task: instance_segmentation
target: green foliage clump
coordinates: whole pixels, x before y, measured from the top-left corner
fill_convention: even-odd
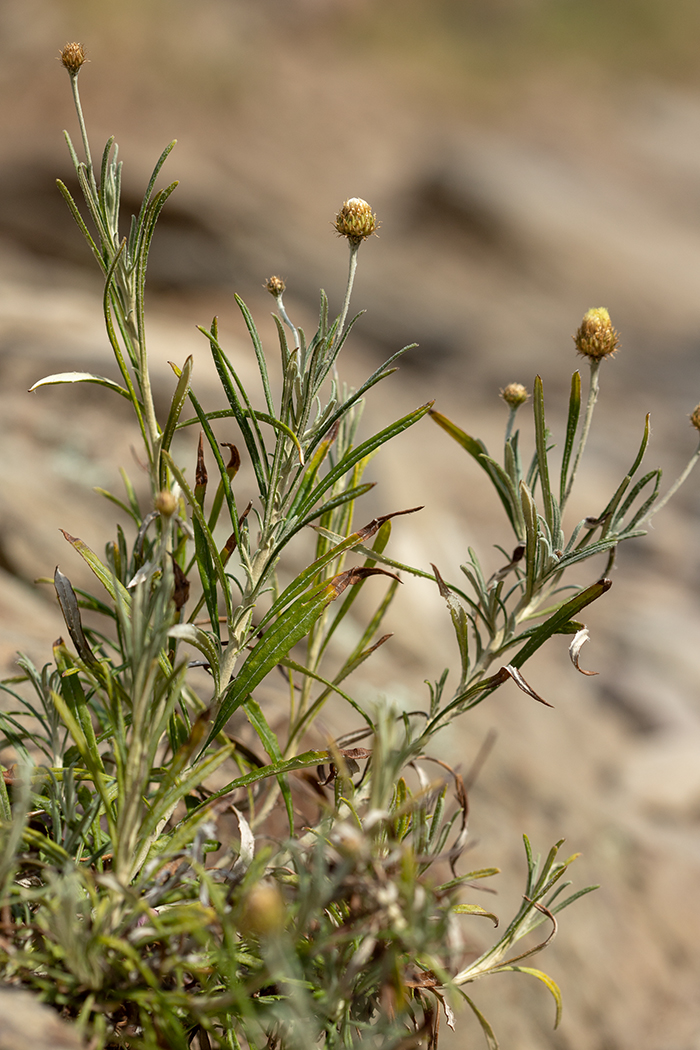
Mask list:
[[[350,275],[341,314],[333,321],[323,293],[317,332],[310,339],[290,321],[283,303],[284,281],[271,277],[266,285],[276,301],[281,380],[276,393],[266,352],[247,306],[238,300],[259,369],[260,401],[243,383],[219,339],[216,320],[202,330],[219,378],[224,408],[205,412],[192,387],[193,358],[176,367],[169,413],[157,420],[149,373],[143,304],[148,253],[159,214],[176,185],[155,189],[172,144],[162,153],[127,237],[119,234],[121,168],[112,138],[94,169],[77,88],[81,49],[66,56],[83,139],[84,162],[66,137],[88,212],[86,220],[64,184],[59,186],[104,275],[104,322],[122,381],[76,372],[50,376],[34,385],[95,382],[131,402],[143,439],[150,488],[145,507],[125,474],[126,498],[103,493],[131,518],[130,537],[120,527],[102,559],[79,538],[64,534],[99,582],[97,595],[78,589],[57,569],[53,581],[70,642],[59,640],[42,670],[21,657],[20,675],[1,684],[11,708],[1,713],[2,743],[17,759],[0,780],[0,904],[3,920],[0,968],[3,982],[33,990],[86,1033],[94,1050],[166,1048],[435,1047],[442,1013],[451,1027],[458,1002],[470,1005],[491,1048],[497,1046],[493,1029],[464,988],[487,975],[516,970],[539,978],[562,1006],[555,981],[523,961],[543,949],[556,931],[556,914],[587,890],[564,894],[570,858],[558,861],[558,842],[541,863],[526,840],[527,880],[522,904],[498,940],[474,959],[462,917],[498,918],[468,898],[476,881],[497,874],[496,868],[459,872],[467,835],[468,791],[462,776],[428,753],[434,735],[509,679],[538,701],[520,668],[554,633],[572,633],[571,656],[576,668],[587,630],[575,617],[610,586],[605,573],[584,587],[565,582],[569,568],[602,554],[610,567],[618,543],[641,534],[658,494],[660,471],[637,477],[649,437],[648,421],[633,465],[597,518],[584,518],[567,537],[561,521],[591,425],[602,357],[592,357],[590,393],[581,426],[581,376],[574,372],[561,467],[554,478],[541,379],[534,383],[534,455],[524,464],[515,419],[528,395],[518,383],[503,391],[510,408],[502,464],[479,442],[426,403],[369,437],[359,438],[361,399],[394,371],[401,349],[353,392],[340,385],[337,359],[357,319],[346,322],[359,248],[377,222],[366,201],[349,200]],[[362,476],[375,451],[428,414],[488,472],[517,543],[502,569],[486,580],[476,553],[470,550],[462,586],[393,559],[387,552],[394,518],[420,508],[387,513],[358,528],[353,522],[356,503],[371,486]],[[430,687],[425,708],[400,715],[388,702],[364,707],[347,691],[346,681],[387,639],[379,631],[400,580],[399,573],[430,578],[440,590],[454,628],[461,663],[449,689],[447,670]],[[333,694],[346,704],[355,729],[321,749],[307,747],[309,731]],[[358,640],[338,661],[330,642],[366,586],[382,589]],[[195,425],[201,431],[193,483],[172,449],[176,434]],[[290,577],[290,542],[308,527],[316,530],[312,562]],[[256,699],[256,690],[281,670],[288,696],[285,716]],[[244,508],[237,475],[244,458],[256,492]],[[217,427],[236,425],[242,450],[220,440]],[[208,672],[209,691],[192,686],[195,666]],[[82,622],[85,609],[102,617],[103,630]],[[518,943],[546,922],[549,935]]]

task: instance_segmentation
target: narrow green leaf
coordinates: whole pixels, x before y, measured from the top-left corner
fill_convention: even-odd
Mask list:
[[[236,293],[235,299],[243,316],[254,347],[262,382],[268,411],[271,417],[275,418],[275,410],[271,392],[265,356],[261,341],[251,314],[243,300]]]
[[[471,455],[489,476],[503,505],[510,522],[517,534],[516,521],[509,497],[508,485],[503,480],[501,476],[508,477],[498,463],[489,456],[487,448],[481,440],[474,439],[446,417],[433,409],[430,413],[431,418]]]
[[[496,928],[499,924],[499,918],[493,913],[487,911],[480,906],[475,904],[469,904],[465,903],[453,906],[452,911],[456,914],[465,914],[476,915],[490,918],[493,922]]]
[[[162,451],[169,451],[174,434],[188,393],[193,365],[193,358],[191,354],[186,360],[182,370],[171,364],[178,380],[172,399],[166,423],[162,433],[160,446]],[[165,486],[165,479],[162,471],[161,478],[161,485]]]
[[[206,798],[206,801],[191,810],[187,817],[183,819],[177,827],[182,827],[192,819],[197,819],[202,810],[211,806],[214,801],[240,788],[248,787],[262,780],[304,768],[315,766],[326,762],[333,757],[329,750],[311,750],[288,759],[255,769],[248,773],[236,778]]]
[[[499,1050],[499,1044],[491,1026],[486,1018],[471,999],[462,989],[458,989],[463,998],[464,998],[477,1018],[484,1034],[488,1050]]]
[[[541,377],[537,375],[534,382],[533,395],[533,407],[535,427],[535,435],[539,475],[542,494],[545,519],[550,530],[553,534],[553,526],[551,502],[551,494],[547,453],[547,436],[545,418],[543,387]]]
[[[521,543],[525,537],[525,527],[520,502],[512,479],[498,462],[485,454],[481,454],[480,461],[489,475],[500,497],[517,538]]]
[[[122,510],[133,519],[138,528],[142,524],[141,519],[134,512],[133,508],[123,501],[108,491],[96,485],[93,491],[101,495]]]
[[[207,745],[214,739],[233,713],[276,664],[280,662],[289,652],[308,632],[326,607],[337,595],[331,582],[297,599],[274,623],[248,656],[231,684],[222,697],[220,707],[207,741]]]
[[[348,694],[339,688],[339,684],[350,672],[343,673],[345,667],[333,682],[318,673],[287,657],[280,661],[281,666],[305,676],[325,686],[325,690],[314,702],[294,728],[293,738],[298,737],[302,729],[312,721],[328,695],[333,691],[346,701],[363,719],[372,731],[375,727],[371,719],[356,701]]]
[[[495,973],[511,971],[528,974],[535,977],[544,983],[554,998],[556,1006],[556,1011],[554,1028],[557,1028],[561,1020],[563,1005],[561,992],[555,981],[548,975],[541,970],[529,967],[514,965],[509,965],[496,968],[491,972]]]
[[[566,492],[568,481],[568,471],[579,418],[581,401],[581,378],[580,373],[577,369],[572,376],[566,434],[560,476],[560,507],[563,508],[566,500]]]
[[[193,764],[182,776],[178,776],[173,784],[166,782],[153,799],[149,808],[148,814],[140,830],[137,854],[142,850],[150,837],[154,835],[159,823],[170,816],[178,802],[197,787],[229,758],[235,748],[232,744],[219,749],[209,756]]]
[[[269,725],[259,705],[252,697],[248,697],[244,705],[246,715],[267,753],[274,762],[280,762],[282,758],[277,737]],[[289,826],[290,834],[294,835],[293,802],[288,780],[285,774],[279,774],[278,779],[279,786],[285,802]]]
[[[262,498],[266,500],[268,463],[264,444],[260,435],[258,445],[255,434],[248,421],[248,416],[255,421],[255,415],[251,405],[247,402],[248,414],[244,409],[239,399],[230,376],[227,366],[228,362],[212,332],[198,326],[200,331],[209,339],[212,355],[221,383],[244,439],[256,477],[259,491]]]
[[[603,526],[602,538],[610,531],[617,508],[634,475],[641,464],[647,447],[650,435],[650,415],[647,414],[641,442],[637,455],[632,465],[613,496],[599,517],[606,520]]]
[[[205,540],[207,550],[214,568],[216,576],[220,585],[226,605],[228,622],[231,623],[233,613],[232,608],[230,591],[218,548],[208,526],[206,519],[202,510],[183,474],[168,452],[163,452],[163,457],[168,467],[184,492],[192,509],[193,515]],[[218,616],[218,610],[211,613],[215,620]]]
[[[601,579],[594,584],[581,591],[563,605],[536,630],[528,641],[510,661],[512,666],[519,668],[556,632],[566,625],[582,609],[596,600],[611,587],[611,580]]]
[[[237,547],[240,547],[240,540],[239,517],[229,475],[218,443],[210,425],[207,417],[194,393],[190,388],[189,397],[216,461],[220,477],[220,483],[227,502],[231,523]],[[209,528],[213,529],[214,523]]]
[[[95,242],[73,198],[65,184],[60,179],[56,179],[56,184],[61,194],[64,198],[75,221],[91,249],[104,275],[107,268],[98,247]],[[68,136],[67,137],[69,148],[75,158],[76,164],[79,164],[78,160]]]
[[[304,461],[304,455],[302,447],[297,436],[291,428],[286,424],[272,415],[255,410],[254,414],[257,419],[268,424],[292,440],[297,450],[300,463],[303,467]]]
[[[131,595],[125,586],[118,581],[110,570],[105,566],[84,541],[67,533],[64,529],[60,529],[66,539],[82,557],[113,599],[117,601],[117,596],[127,610],[131,608]]]
[[[627,528],[633,528],[637,521],[641,519],[647,508],[654,500],[659,487],[662,474],[661,469],[657,468],[645,474],[633,487],[624,502],[615,515],[609,532],[618,533],[626,515],[631,508],[636,498],[652,479],[656,479],[655,488],[650,498],[646,500],[642,508],[638,509]]]
[[[91,373],[74,371],[50,375],[36,382],[29,388],[29,392],[33,392],[43,386],[69,384],[86,382],[93,383],[114,391],[131,401],[131,396],[128,391],[113,380]]]
[[[361,581],[358,585],[349,590],[334,617],[333,621],[328,629],[320,650],[319,657],[323,654],[336,630],[359,596],[365,581]],[[381,554],[385,548],[390,538],[392,526],[391,519],[387,515],[378,532],[372,548],[377,554]],[[376,631],[388,605],[386,598],[381,607],[380,619],[376,621],[376,613],[369,626],[371,633],[365,632],[362,639],[356,648],[356,654],[359,655]],[[370,557],[365,560],[364,567],[368,568],[376,565],[376,560]],[[397,581],[393,581],[390,590],[396,591]],[[370,535],[365,535],[364,540],[368,539]]]
[[[351,448],[312,491],[299,506],[296,499],[290,509],[290,514],[297,514],[300,518],[306,516],[323,494],[352,469],[352,467],[382,445],[413,425],[429,412],[434,402],[428,402],[395,422],[355,448]]]
[[[136,221],[136,226],[137,230],[141,231],[143,226],[144,217],[149,204],[154,186],[161,169],[171,151],[175,147],[177,140],[173,140],[164,149],[155,165],[144,196],[139,215]]]
[[[288,586],[274,603],[259,625],[258,630],[263,629],[267,623],[295,598],[309,587],[314,578],[328,565],[348,551],[374,536],[393,515],[386,515],[374,519],[365,526],[345,538],[333,535],[333,541],[334,545],[297,576]],[[372,551],[381,549],[375,544]],[[371,551],[368,556],[372,556]]]
[[[221,650],[215,639],[195,625],[190,623],[178,623],[169,628],[168,635],[193,646],[201,652],[207,660],[218,691],[218,684]]]

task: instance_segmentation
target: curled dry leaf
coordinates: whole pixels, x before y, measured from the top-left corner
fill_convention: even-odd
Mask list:
[[[527,682],[518,668],[511,665],[505,665],[498,674],[505,676],[501,679],[504,681],[506,676],[511,677],[518,687],[529,696],[548,707],[554,706],[538,695]]]
[[[232,882],[240,881],[254,859],[255,847],[255,838],[248,822],[242,813],[232,803],[230,807],[236,817],[239,825],[240,843],[240,852],[230,871],[229,877]]]
[[[581,650],[585,642],[589,640],[590,635],[587,627],[583,626],[575,635],[569,647],[569,655],[574,666],[582,675],[590,676],[596,675],[600,672],[586,670],[580,667],[579,660]]]
[[[396,574],[377,567],[353,567],[337,575],[330,580],[328,586],[333,590],[333,601],[349,586],[356,584],[368,577],[374,575],[384,575],[392,578],[401,583],[399,578]]]
[[[395,517],[415,513],[423,509],[423,506],[417,506],[412,508],[386,514],[376,518],[371,521],[357,532],[361,542],[371,538],[376,534],[384,523]]]

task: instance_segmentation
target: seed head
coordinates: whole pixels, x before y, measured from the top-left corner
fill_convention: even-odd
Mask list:
[[[619,347],[619,333],[613,328],[607,308],[593,308],[588,310],[584,316],[580,326],[573,338],[578,352],[592,360],[598,361],[605,357],[613,355]]]
[[[76,77],[81,67],[86,60],[85,51],[81,43],[75,42],[67,43],[60,53],[62,63],[72,77]]]
[[[698,404],[693,411],[690,416],[690,422],[693,427],[700,432],[700,404]]]
[[[505,388],[500,391],[500,395],[505,402],[512,408],[517,408],[528,400],[529,395],[525,387],[519,383],[510,383]]]
[[[267,289],[270,294],[277,298],[283,294],[286,288],[284,280],[278,276],[271,276],[265,283],[264,287]]]
[[[351,245],[358,246],[366,238],[376,233],[380,225],[369,204],[360,198],[351,198],[344,202],[336,218],[334,226],[338,234],[347,238]]]

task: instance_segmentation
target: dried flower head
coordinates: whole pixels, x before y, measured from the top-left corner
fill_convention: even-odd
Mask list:
[[[525,386],[519,383],[510,383],[505,388],[500,391],[500,395],[505,402],[512,408],[517,408],[528,400],[529,395]]]
[[[272,275],[266,282],[264,286],[270,294],[277,298],[284,293],[286,286],[284,281],[281,277]]]
[[[85,51],[81,43],[75,42],[67,43],[60,53],[60,57],[63,65],[67,69],[71,76],[75,77],[86,60]]]
[[[380,225],[369,204],[361,198],[351,198],[344,202],[336,218],[334,226],[339,235],[346,237],[352,245],[357,246],[366,238],[376,233]]]
[[[690,416],[690,422],[693,427],[700,432],[700,404],[698,404],[693,411]]]
[[[613,355],[619,347],[619,333],[613,328],[607,308],[593,308],[588,310],[584,316],[580,326],[573,338],[578,352],[592,360],[598,361],[605,357]]]

